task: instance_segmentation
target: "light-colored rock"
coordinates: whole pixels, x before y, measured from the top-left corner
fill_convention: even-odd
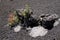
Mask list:
[[[36,26],[38,27],[34,27],[30,30],[29,34],[30,36],[35,38],[36,37],[41,36],[45,36],[47,34],[48,30],[40,26]]]
[[[60,23],[60,17],[58,20],[57,19],[53,25],[56,26]]]
[[[18,26],[14,27],[14,32],[19,32],[20,31],[22,27],[20,25],[16,25]]]

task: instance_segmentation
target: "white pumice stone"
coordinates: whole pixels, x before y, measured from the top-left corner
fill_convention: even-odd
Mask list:
[[[18,26],[14,27],[14,32],[19,32],[20,31],[22,27],[20,25],[16,25]]]
[[[38,27],[34,27],[30,30],[29,34],[30,36],[35,38],[39,36],[45,36],[48,32],[48,30],[41,26],[36,26]]]

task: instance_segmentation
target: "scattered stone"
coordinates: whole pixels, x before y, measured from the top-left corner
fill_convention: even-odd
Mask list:
[[[41,26],[36,26],[38,27],[34,27],[30,30],[29,34],[30,36],[35,38],[39,36],[45,36],[48,32],[48,30]]]
[[[19,32],[20,31],[22,27],[19,25],[18,25],[14,27],[14,32]]]

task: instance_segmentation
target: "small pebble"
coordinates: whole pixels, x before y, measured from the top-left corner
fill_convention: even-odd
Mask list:
[[[18,26],[14,27],[14,32],[19,32],[20,31],[22,27],[20,25],[16,25]]]

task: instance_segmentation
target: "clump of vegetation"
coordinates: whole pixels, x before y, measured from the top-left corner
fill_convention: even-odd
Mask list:
[[[42,14],[39,16],[38,19],[36,19],[32,16],[33,15],[33,12],[27,4],[26,7],[24,9],[17,9],[17,10],[14,10],[12,12],[10,12],[10,14],[9,13],[8,24],[11,28],[16,27],[14,28],[15,32],[19,32],[19,31],[21,28],[25,28],[26,30],[30,30],[29,35],[33,37],[36,37],[36,36],[44,36],[48,32],[48,30],[51,30],[54,26],[57,26],[57,24],[60,24],[58,22],[60,22],[60,20],[57,14]],[[35,32],[35,31],[37,31]],[[37,33],[36,33],[37,32]]]

